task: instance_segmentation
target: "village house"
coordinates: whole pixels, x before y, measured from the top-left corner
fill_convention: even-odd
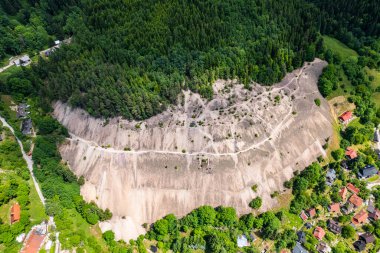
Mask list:
[[[358,177],[363,179],[364,178],[368,178],[373,176],[377,174],[378,172],[378,171],[375,167],[374,165],[368,165],[363,168],[359,169],[358,176]]]
[[[317,226],[315,229],[313,234],[316,239],[321,240],[323,239],[326,233],[321,227]]]
[[[304,248],[302,246],[298,241],[292,251],[292,253],[308,253],[308,251]]]
[[[360,191],[360,189],[356,187],[351,183],[348,183],[347,186],[346,186],[349,191],[355,194],[358,194]]]
[[[11,208],[10,219],[10,223],[12,224],[19,221],[20,219],[21,212],[21,208],[19,204],[18,203],[14,203],[16,204],[13,204]]]
[[[307,212],[308,216],[311,218],[315,217],[316,215],[316,209],[314,208],[310,208],[312,209],[308,209]]]
[[[371,234],[367,232],[367,233],[362,234],[359,236],[359,240],[357,241],[353,244],[356,250],[357,251],[359,252],[364,250],[365,249],[367,244],[372,243],[375,241],[375,237]]]
[[[353,159],[357,158],[357,152],[351,148],[347,148],[346,152],[345,153],[346,157],[352,160]]]
[[[368,218],[372,220],[376,221],[380,219],[380,210],[376,208],[373,212],[368,212]]]
[[[334,213],[340,213],[340,204],[338,203],[334,203],[330,204],[328,208],[329,212]]]
[[[363,205],[363,202],[362,197],[361,199],[358,195],[354,194],[349,198],[349,202],[356,208],[357,208]]]
[[[239,248],[241,248],[246,247],[250,245],[246,236],[245,235],[241,235],[237,237],[237,244]]]
[[[17,67],[22,66],[27,66],[31,61],[30,57],[27,55],[25,55],[20,58],[14,61],[14,63]]]
[[[331,252],[331,248],[324,242],[322,241],[317,245],[316,250],[320,253],[327,253]]]
[[[367,218],[368,218],[368,214],[365,210],[361,210],[360,212],[355,215],[352,219],[352,223],[355,225],[362,224],[365,222],[366,222]]]
[[[26,104],[22,103],[17,106],[17,112],[16,114],[17,118],[23,118],[27,117],[29,113],[28,110],[29,106]]]
[[[21,130],[24,135],[30,135],[32,132],[32,120],[29,118],[22,120]]]
[[[339,223],[331,219],[328,222],[328,229],[332,232],[336,234],[340,234],[342,229],[342,228],[339,224]]]
[[[336,178],[336,173],[334,169],[329,169],[326,174],[326,183],[328,186],[332,186],[332,185],[334,182]]]
[[[300,231],[297,232],[297,237],[298,237],[297,241],[302,244],[305,242],[306,242],[306,236],[305,232],[300,230]]]
[[[354,210],[354,205],[348,202],[342,207],[342,209],[343,213],[347,215],[348,214],[352,213]]]
[[[308,217],[303,209],[300,215],[300,218],[304,221],[305,221],[309,218]]]
[[[340,122],[343,124],[347,124],[351,121],[353,117],[352,117],[353,115],[351,111],[347,111],[345,112],[340,116],[339,117]]]
[[[340,197],[341,197],[343,202],[345,202],[347,198],[347,195],[348,191],[346,187],[343,187],[339,192]]]

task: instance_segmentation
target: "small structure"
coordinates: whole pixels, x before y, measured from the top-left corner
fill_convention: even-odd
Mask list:
[[[54,41],[55,45],[55,46],[59,46],[61,43],[61,41],[60,40],[56,40]]]
[[[353,203],[353,206],[357,208],[363,205],[363,202],[362,197],[361,199],[358,195],[354,194],[349,198],[349,201],[352,205]]]
[[[307,212],[308,216],[311,218],[315,217],[316,215],[316,209],[314,208],[310,208],[312,209],[308,209]]]
[[[352,223],[355,225],[361,224],[365,222],[366,221],[368,217],[368,213],[364,210],[362,210],[354,216],[352,220]]]
[[[301,230],[297,232],[297,237],[298,237],[297,241],[302,244],[305,242],[306,242],[306,235],[304,231]]]
[[[377,174],[378,172],[378,171],[375,167],[374,165],[368,165],[363,168],[359,169],[358,176],[360,178],[368,178],[373,176]]]
[[[300,218],[304,221],[305,221],[309,218],[308,217],[305,212],[306,211],[302,210],[300,216]]]
[[[351,148],[347,148],[346,152],[345,153],[346,157],[352,160],[353,159],[357,158],[357,152]]]
[[[10,220],[11,222],[9,223],[14,224],[16,221],[17,223],[20,219],[21,212],[21,208],[19,204],[18,203],[14,203],[16,204],[13,204],[11,208]]]
[[[334,213],[340,213],[340,204],[338,203],[332,203],[328,208],[329,212]]]
[[[345,200],[346,202],[347,196],[348,191],[346,187],[343,187],[339,192],[339,194],[341,197],[344,203]]]
[[[342,207],[342,209],[343,213],[347,215],[348,214],[352,213],[354,209],[354,205],[348,202]]]
[[[306,222],[308,223],[305,223],[305,227],[308,229],[312,228],[312,224],[310,222]]]
[[[308,253],[308,251],[304,248],[302,246],[298,241],[292,251],[292,253]]]
[[[316,248],[319,253],[327,253],[331,252],[331,248],[324,242],[323,241],[319,242],[319,243]]]
[[[326,174],[326,184],[329,186],[331,186],[334,182],[336,178],[336,173],[334,169],[329,169]]]
[[[342,160],[340,164],[342,168],[348,170],[349,168],[346,160]]]
[[[340,116],[339,117],[340,122],[343,124],[348,124],[352,119],[353,114],[352,113],[351,111],[347,111],[345,112]]]
[[[360,189],[356,187],[351,183],[348,183],[347,186],[346,186],[349,191],[355,194],[358,194],[360,191]]]
[[[338,224],[339,223],[331,219],[328,222],[328,229],[332,232],[336,234],[340,234],[341,233],[342,227]]]
[[[315,229],[313,234],[316,239],[321,240],[323,239],[325,235],[325,231],[321,227],[317,226]]]
[[[377,129],[374,134],[374,142],[378,142],[376,143],[380,142],[380,136],[379,129]]]
[[[26,236],[26,235],[27,234],[23,233],[21,234],[16,237],[16,241],[20,243],[22,243],[24,240]]]
[[[237,244],[239,248],[241,248],[246,247],[250,245],[246,236],[245,235],[241,235],[237,237]]]
[[[22,120],[21,130],[24,135],[30,135],[32,132],[32,120],[29,118]]]
[[[354,245],[355,250],[359,252],[363,251],[366,247],[366,243],[364,241],[360,240],[359,240],[355,242],[354,241],[353,247]]]

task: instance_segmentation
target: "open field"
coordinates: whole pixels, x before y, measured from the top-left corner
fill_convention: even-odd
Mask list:
[[[338,40],[334,38],[327,36],[323,36],[324,42],[326,47],[334,52],[338,54],[343,58],[341,59],[345,59],[349,57],[356,57],[358,56],[357,52],[351,49],[344,44]]]

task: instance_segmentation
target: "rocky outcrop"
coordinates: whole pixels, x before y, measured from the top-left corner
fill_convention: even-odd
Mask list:
[[[210,101],[202,100],[199,95],[187,91],[183,92],[178,105],[170,108],[161,114],[141,122],[129,121],[118,118],[107,121],[93,118],[82,110],[71,108],[65,104],[58,102],[54,105],[54,115],[71,132],[71,137],[59,150],[77,176],[84,175],[86,182],[81,191],[86,200],[94,200],[101,208],[109,208],[116,216],[131,219],[137,224],[150,223],[170,213],[181,216],[202,205],[223,206],[234,206],[239,213],[249,212],[248,202],[257,195],[263,198],[263,210],[276,205],[276,200],[270,197],[270,193],[282,190],[284,181],[291,178],[294,171],[302,169],[324,153],[322,146],[332,133],[332,119],[328,104],[320,95],[317,88],[317,80],[326,63],[318,59],[287,75],[283,81],[271,87],[264,87],[257,84],[252,84],[252,90],[244,89],[242,85],[228,81],[217,81],[214,86],[215,98]],[[257,192],[252,192],[251,185],[258,185]],[[314,101],[317,98],[321,100],[321,105],[317,106]]]

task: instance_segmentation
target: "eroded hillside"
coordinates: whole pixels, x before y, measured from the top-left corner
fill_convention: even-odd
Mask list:
[[[54,107],[54,115],[69,130],[71,137],[60,149],[62,156],[78,176],[84,175],[86,181],[81,191],[86,200],[94,200],[101,208],[109,208],[115,216],[113,223],[117,237],[127,239],[142,231],[138,224],[153,222],[164,215],[171,213],[181,216],[195,208],[205,204],[215,206],[222,205],[235,207],[239,213],[249,212],[248,202],[257,195],[263,198],[263,210],[276,205],[276,199],[271,199],[270,194],[283,189],[283,182],[291,178],[294,171],[302,169],[324,153],[322,146],[332,133],[332,119],[328,104],[320,95],[317,88],[318,77],[326,63],[318,59],[287,75],[283,81],[271,87],[265,87],[255,84],[250,91],[231,81],[217,81],[214,86],[214,100],[206,101],[190,91],[183,92],[179,104],[154,117],[142,122],[132,122],[118,118],[113,119],[108,122],[90,117],[87,113],[79,109],[72,109],[65,104],[57,102]],[[134,229],[123,231],[117,217]],[[252,192],[251,185],[258,185],[257,192]],[[321,101],[321,105],[317,106],[314,101],[318,97]]]

